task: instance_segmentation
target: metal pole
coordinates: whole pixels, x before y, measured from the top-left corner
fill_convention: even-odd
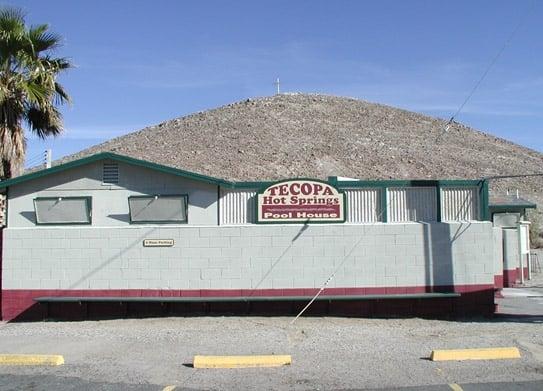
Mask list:
[[[518,251],[519,257],[520,277],[520,283],[524,285],[523,259],[523,255],[522,242],[521,238],[522,232],[521,233],[522,224],[520,221],[518,224]]]
[[[52,151],[51,149],[47,149],[45,152],[45,168],[51,168],[52,155]]]
[[[530,280],[532,279],[531,272],[531,254],[532,253],[528,252],[527,257],[527,261],[528,265],[527,266],[528,270],[528,274],[527,276],[528,280]]]

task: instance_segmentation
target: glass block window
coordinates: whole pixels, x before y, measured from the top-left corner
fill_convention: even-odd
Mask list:
[[[187,215],[188,199],[187,195],[157,195],[155,196],[133,196],[128,199],[129,203],[130,219],[132,223],[187,223]]]
[[[46,197],[34,199],[34,205],[37,224],[91,224],[91,197]]]

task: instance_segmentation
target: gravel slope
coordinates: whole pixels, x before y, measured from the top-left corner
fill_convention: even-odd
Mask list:
[[[61,160],[63,162],[103,151],[110,151],[224,179],[248,181],[278,179],[288,177],[307,177],[324,178],[333,175],[365,179],[477,178],[498,175],[543,172],[543,154],[456,123],[445,134],[443,120],[391,107],[349,98],[311,94],[282,94],[269,97],[250,99],[210,110],[167,121],[95,146]],[[531,178],[494,181],[491,186],[492,191],[500,192],[509,187],[519,188],[523,196],[538,203],[543,202],[543,178]]]

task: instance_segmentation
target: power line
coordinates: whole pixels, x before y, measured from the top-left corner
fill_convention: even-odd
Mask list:
[[[377,216],[376,220],[370,224],[364,226],[363,232],[359,239],[353,245],[350,250],[332,272],[316,293],[303,309],[291,320],[290,325],[294,324],[297,320],[314,302],[323,292],[331,281],[332,281],[337,273],[345,263],[351,256],[353,252],[359,245],[367,233],[365,228],[374,226],[378,222],[379,222],[384,212],[390,205],[390,200],[386,206]],[[543,173],[534,173],[530,174],[523,174],[507,175],[487,177],[481,178],[484,180],[514,178],[522,177],[543,176]],[[467,200],[466,198],[460,207],[456,217],[458,219]],[[287,250],[292,246],[292,244],[282,253],[281,258]]]
[[[380,211],[375,220],[371,224],[363,226],[363,232],[359,239],[353,245],[350,250],[344,257],[342,261],[336,267],[329,276],[326,281],[322,284],[320,288],[317,292],[302,310],[295,316],[290,323],[290,325],[294,324],[297,320],[313,303],[321,294],[325,290],[328,285],[335,277],[337,273],[350,258],[355,249],[356,249],[365,237],[367,232],[366,229],[367,227],[371,227],[375,225],[381,220],[381,217],[388,208],[390,204],[390,200],[386,207]]]
[[[536,4],[536,0],[534,0],[521,17],[518,23],[506,40],[503,45],[498,52],[494,57],[485,70],[480,78],[462,103],[454,114],[450,118],[446,124],[444,130],[437,138],[441,137],[444,132],[447,132],[451,125],[467,103],[475,93],[486,77],[490,71],[512,40]]]
[[[487,180],[505,179],[514,178],[528,177],[543,176],[543,173],[532,173],[530,174],[521,174],[507,175],[503,175],[491,176],[482,178],[482,179]]]

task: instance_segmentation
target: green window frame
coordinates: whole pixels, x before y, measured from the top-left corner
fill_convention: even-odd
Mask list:
[[[92,197],[88,196],[58,196],[56,197],[38,197],[34,198],[33,203],[34,203],[35,221],[36,225],[92,225]],[[40,214],[40,209],[38,206],[41,201],[57,201],[57,203],[62,203],[63,200],[81,200],[85,201],[85,211],[86,221],[41,221]]]
[[[188,194],[169,194],[167,195],[145,195],[129,196],[128,198],[129,214],[130,224],[184,224],[188,223]],[[164,219],[158,218],[154,219],[150,218],[135,219],[132,200],[143,200],[147,199],[151,201],[162,199],[175,199],[175,198],[183,200],[182,211],[183,217],[179,219]]]

